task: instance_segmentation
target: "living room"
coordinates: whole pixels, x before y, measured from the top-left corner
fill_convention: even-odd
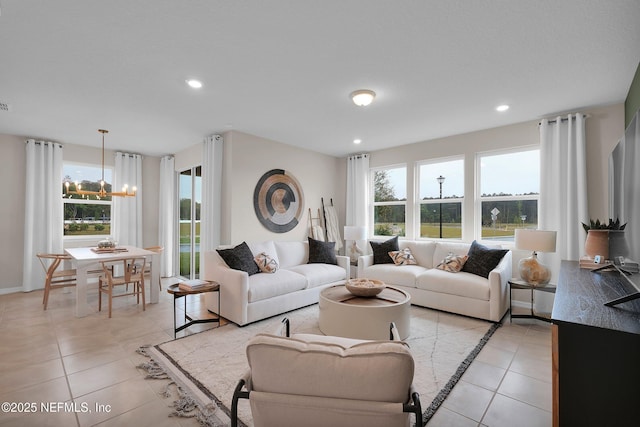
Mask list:
[[[398,133],[398,137],[403,143],[397,144],[388,140],[394,138],[394,129],[406,125],[406,121],[383,120],[386,131],[368,129],[361,145],[354,145],[352,139],[360,135],[349,134],[348,138],[340,142],[345,146],[339,154],[327,151],[321,142],[310,147],[303,142],[307,134],[292,135],[287,132],[279,133],[274,127],[286,128],[286,121],[267,113],[269,109],[260,107],[261,113],[272,117],[273,123],[270,127],[263,124],[251,126],[241,117],[216,119],[216,123],[209,125],[193,125],[188,134],[170,147],[162,142],[158,143],[151,137],[141,145],[139,139],[128,144],[127,140],[135,140],[132,136],[122,134],[113,123],[120,123],[121,118],[116,118],[112,112],[106,110],[118,110],[111,100],[105,99],[105,104],[110,106],[98,110],[94,118],[89,119],[76,111],[77,116],[60,123],[58,127],[50,126],[46,129],[37,124],[38,120],[23,113],[24,98],[16,96],[6,98],[7,94],[20,92],[15,89],[8,90],[10,85],[17,86],[9,77],[0,79],[0,102],[9,101],[10,111],[0,112],[0,172],[5,184],[1,190],[4,199],[11,202],[4,203],[0,209],[3,218],[12,218],[0,224],[0,231],[4,237],[0,247],[0,265],[4,274],[0,282],[0,318],[3,322],[20,321],[28,326],[30,319],[17,314],[16,305],[38,320],[34,322],[36,334],[41,334],[45,317],[40,304],[41,290],[23,293],[23,281],[25,218],[24,212],[25,200],[24,176],[31,171],[26,169],[25,140],[33,138],[37,140],[61,142],[64,146],[64,162],[99,165],[102,151],[99,147],[99,134],[95,131],[101,126],[111,126],[111,133],[106,135],[105,165],[109,168],[114,168],[114,156],[116,151],[125,150],[143,154],[140,193],[142,197],[142,237],[141,246],[146,247],[162,244],[159,238],[161,197],[158,190],[161,174],[162,157],[173,156],[176,173],[202,164],[202,140],[212,134],[221,134],[223,142],[222,179],[220,214],[220,244],[234,245],[244,241],[258,242],[269,240],[303,241],[309,236],[309,215],[316,216],[323,203],[333,203],[338,214],[340,231],[347,223],[347,164],[349,155],[360,153],[369,153],[369,166],[372,170],[399,166],[406,167],[406,214],[403,239],[418,240],[422,238],[418,227],[417,210],[409,208],[418,203],[417,178],[416,166],[421,162],[455,158],[462,159],[464,163],[464,192],[467,198],[462,212],[460,241],[469,243],[481,237],[480,225],[477,217],[474,196],[477,190],[477,178],[478,156],[489,153],[503,153],[540,147],[540,122],[544,117],[553,120],[571,113],[585,114],[586,165],[587,171],[588,210],[590,218],[608,218],[610,214],[609,205],[609,155],[624,133],[626,125],[638,109],[640,84],[637,50],[638,31],[626,29],[616,31],[620,37],[631,41],[632,49],[627,45],[598,47],[592,55],[600,55],[606,49],[615,50],[619,48],[626,55],[632,57],[625,60],[624,81],[618,83],[618,87],[624,88],[609,96],[602,96],[608,100],[601,103],[595,93],[591,100],[568,100],[561,109],[558,104],[541,111],[514,120],[494,111],[494,95],[481,100],[492,116],[485,120],[486,125],[477,125],[473,128],[467,127],[464,116],[475,114],[466,108],[448,116],[460,116],[447,121],[449,128],[435,136],[427,133],[412,139]],[[275,168],[284,170],[294,175],[304,192],[304,215],[300,218],[298,226],[286,233],[278,234],[264,227],[256,217],[254,209],[254,192],[257,182],[264,173]],[[393,101],[394,94],[390,88],[370,87],[378,92],[370,107],[355,107],[348,96],[350,91],[361,88],[349,86],[336,104],[342,104],[336,109],[359,108],[353,112],[345,113],[348,121],[356,124],[363,123],[367,112],[372,112],[379,122],[386,112],[385,103]],[[73,295],[57,291],[51,312],[58,322],[62,319],[73,320]],[[165,329],[169,326],[171,301],[165,291],[167,284],[172,283],[163,277],[163,285],[159,304],[152,318],[155,322],[160,318]],[[520,327],[523,335],[529,330],[535,341],[543,340],[550,336],[549,327],[541,322],[516,324]],[[324,119],[307,124],[313,134],[322,134],[324,129],[332,126],[332,121],[336,123],[336,127],[342,127],[339,118],[333,116],[328,120]],[[414,120],[411,126],[422,127],[436,126],[443,113],[430,110],[436,119],[416,119],[413,114],[406,114]],[[516,249],[512,242],[503,242],[505,247],[513,251],[513,271],[516,275],[518,260],[531,254],[526,251]],[[0,25],[11,19],[14,1],[1,1]],[[16,342],[0,354],[7,358],[7,366],[15,366],[16,360],[8,356],[11,347],[23,351],[33,347],[25,347],[25,342]],[[124,328],[117,331],[116,338],[122,338],[128,350],[133,351],[134,333],[128,333]],[[76,245],[95,245],[103,236],[94,236],[87,240],[65,241],[65,248]],[[67,127],[89,127],[80,131],[81,137],[74,136],[67,139],[58,129]],[[157,119],[153,117],[139,117],[149,128],[169,119],[162,113]],[[110,417],[102,417],[99,421],[74,417],[70,424],[87,425],[108,421]],[[190,100],[200,109],[213,108],[214,101],[204,101],[197,95]],[[85,319],[85,323],[104,333],[100,321],[105,321],[95,312],[96,317]],[[90,346],[84,342],[72,350],[66,349],[70,354],[63,353],[59,360],[87,350]],[[477,102],[476,98],[486,96],[482,90],[480,95],[455,96],[456,102]],[[625,15],[638,16],[637,5],[632,2],[622,5],[620,10],[634,11]],[[594,81],[591,87],[584,85],[579,88],[582,93],[597,92],[594,88],[599,85],[600,81]],[[11,45],[3,32],[0,52],[9,52]],[[376,41],[384,44],[384,32],[378,27]],[[548,78],[534,82],[537,88],[550,84]],[[464,416],[470,425],[478,425],[482,420]],[[131,52],[123,48],[123,59],[128,55],[141,55],[140,51]],[[219,65],[234,68],[233,60],[223,61]],[[425,96],[422,88],[415,87],[415,97]],[[526,305],[526,296],[516,297],[517,304]],[[412,8],[407,8],[396,20],[404,19]],[[67,391],[64,400],[71,399],[77,391]],[[443,419],[434,418],[430,425],[440,425]],[[312,91],[311,97],[322,97],[322,91]],[[31,93],[32,89],[23,89],[23,93],[30,93],[33,100],[39,96]],[[70,96],[62,102],[75,103],[74,97]],[[18,394],[6,395],[0,392],[0,396],[9,396],[13,401]],[[354,11],[349,10],[344,17],[354,17]],[[7,327],[6,333],[19,331],[15,328]],[[599,22],[598,16],[589,16],[589,20]],[[531,99],[538,101],[534,90],[530,94]],[[110,24],[117,28],[117,15]],[[53,68],[57,67],[55,59],[49,58]],[[139,317],[142,323],[148,322],[150,318]],[[483,82],[473,81],[474,86],[482,86]],[[305,105],[296,105],[293,109],[304,109]],[[468,84],[472,82],[472,75],[467,74]],[[105,121],[99,122],[96,117],[102,115]],[[19,123],[26,130],[16,130]],[[632,69],[625,65],[629,62],[634,63]],[[558,277],[558,271],[553,271],[554,280]],[[377,137],[379,146],[374,145],[373,140]],[[517,101],[525,104],[527,99],[523,98]],[[460,123],[460,132],[455,126],[456,122]],[[474,68],[473,64],[463,64],[469,68]],[[287,135],[281,141],[277,135]],[[365,83],[376,79],[364,78]],[[550,97],[547,92],[539,98]],[[315,102],[304,99],[303,104]],[[514,103],[512,111],[520,108]],[[242,63],[246,68],[254,64]],[[273,64],[266,68],[271,73]],[[246,107],[252,112],[257,107]],[[136,382],[136,387],[147,387]],[[547,2],[546,7],[553,8],[552,4]],[[406,113],[407,107],[398,107]],[[589,5],[597,11],[600,7]],[[336,139],[333,134],[326,139]],[[53,395],[48,395],[48,399],[53,401]],[[591,13],[596,13],[591,9],[584,9]],[[391,236],[375,236],[382,239]],[[318,52],[327,52],[319,47]],[[398,58],[390,53],[389,58]],[[73,9],[73,5],[68,3],[69,9]],[[412,93],[411,88],[404,93]],[[132,16],[137,12],[131,9]],[[19,418],[13,422],[21,423]],[[112,422],[116,425],[122,420]],[[601,65],[605,60],[596,62]],[[606,73],[606,67],[600,73]],[[455,110],[449,104],[448,109]],[[16,299],[18,295],[25,299]],[[71,35],[69,40],[76,40]],[[161,8],[170,6],[163,4]],[[175,95],[177,99],[183,95]],[[75,367],[79,372],[83,369]],[[484,420],[488,424],[489,417]],[[375,237],[370,232],[369,237]],[[232,104],[231,100],[224,101]],[[318,117],[324,116],[319,112]],[[216,105],[216,112],[220,111]]]

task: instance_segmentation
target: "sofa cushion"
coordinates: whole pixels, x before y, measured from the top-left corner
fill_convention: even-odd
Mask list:
[[[462,272],[454,274],[438,269],[429,269],[418,276],[416,282],[416,288],[439,293],[448,294],[481,300],[489,301],[490,291],[489,281],[486,279],[474,274]]]
[[[230,249],[216,249],[216,250],[230,268],[247,272],[250,276],[259,273],[260,271],[254,260],[254,256],[245,241],[240,244]]]
[[[275,241],[274,244],[278,255],[279,265],[280,268],[285,269],[289,267],[308,263],[308,250],[309,246],[307,241]]]
[[[380,280],[389,285],[398,285],[410,287],[416,287],[416,278],[421,274],[427,270],[427,268],[417,265],[397,266],[393,264],[377,264],[365,268],[363,274],[363,278],[375,279]]]
[[[304,276],[289,270],[280,269],[273,274],[263,273],[256,274],[250,277],[248,283],[248,302],[250,303],[282,295],[288,294],[295,291],[305,289],[307,285],[307,280]]]
[[[393,251],[389,252],[389,255],[392,259],[394,264],[398,266],[407,265],[415,265],[417,264],[416,260],[413,255],[410,248],[406,248],[398,251]]]
[[[389,255],[389,252],[395,251],[399,251],[398,240],[398,235],[388,240],[381,242],[374,241],[370,241],[370,245],[372,249],[373,253],[373,264],[384,264],[388,263],[393,264],[393,261]]]
[[[398,242],[401,250],[406,248],[410,249],[412,254],[418,265],[428,268],[435,266],[433,259],[434,251],[436,247],[436,242],[432,241],[420,241],[402,240]]]
[[[335,242],[325,242],[321,241],[308,237],[309,252],[308,263],[320,263],[337,265],[337,261],[335,251]]]
[[[346,279],[346,270],[343,268],[336,265],[328,264],[315,263],[311,264],[304,264],[297,266],[289,267],[288,270],[295,272],[304,276],[307,280],[307,288],[311,288],[335,282]]]
[[[406,403],[408,396],[408,392],[413,381],[415,365],[412,356],[405,343],[390,341],[371,341],[351,344],[341,337],[329,344],[324,337],[315,342],[308,336],[303,336],[288,338],[264,334],[259,334],[249,340],[246,350],[247,357],[251,372],[252,390],[257,391],[308,396],[319,396],[346,399]]]
[[[489,278],[489,273],[499,264],[501,260],[508,251],[505,249],[491,249],[474,241],[473,241],[468,253],[468,258],[461,271],[478,275],[485,278]]]

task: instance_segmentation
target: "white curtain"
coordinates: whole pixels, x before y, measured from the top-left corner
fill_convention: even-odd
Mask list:
[[[578,260],[584,253],[585,234],[581,223],[589,220],[588,211],[585,136],[585,116],[581,114],[572,114],[553,120],[544,119],[540,124],[540,161],[541,191],[539,211],[539,229],[557,231],[556,252],[541,254],[541,261],[551,267],[553,276],[557,279],[561,260]]]
[[[223,138],[221,135],[213,135],[206,138],[203,144],[202,187],[201,222],[200,247],[200,276],[203,277],[204,269],[204,255],[205,251],[212,251],[221,244],[221,215],[222,172]]]
[[[120,245],[129,245],[138,247],[142,247],[143,243],[142,234],[143,230],[142,221],[142,200],[143,196],[142,177],[142,155],[134,154],[116,152],[114,182],[112,191],[121,191],[126,183],[130,191],[133,186],[137,187],[137,193],[136,197],[112,197],[112,222],[113,230],[112,234],[115,241]]]
[[[349,157],[347,160],[347,178],[346,201],[346,220],[345,225],[350,226],[358,226],[365,227],[369,236],[370,235],[369,224],[369,154],[358,154]],[[358,241],[357,243],[360,248],[364,249],[368,246],[365,241]]]
[[[159,233],[158,240],[160,245],[165,248],[162,254],[161,271],[161,277],[170,277],[174,276],[175,269],[174,262],[174,256],[176,249],[176,199],[177,201],[176,188],[177,174],[175,170],[175,160],[173,156],[166,156],[161,158],[160,166],[159,203]]]
[[[63,157],[63,149],[62,144],[30,140],[26,140],[25,215],[24,247],[23,266],[23,288],[24,292],[44,288],[44,272],[36,256],[37,252],[54,253],[61,253],[63,249],[63,212],[62,189]]]

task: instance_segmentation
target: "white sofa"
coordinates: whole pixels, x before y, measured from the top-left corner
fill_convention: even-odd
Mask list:
[[[254,255],[264,252],[276,260],[279,267],[275,273],[260,273],[249,276],[247,272],[231,269],[216,251],[205,252],[203,279],[220,282],[220,315],[240,326],[319,302],[319,292],[327,287],[344,282],[349,276],[349,257],[336,255],[337,265],[316,263],[308,264],[309,254],[309,242],[275,241],[256,243],[246,242]],[[218,293],[206,293],[205,303],[208,310],[218,313]],[[220,249],[230,248],[232,246],[224,246]]]
[[[417,265],[373,264],[373,254],[360,256],[358,262],[358,277],[381,280],[388,284],[407,291],[411,296],[411,303],[417,305],[488,320],[496,322],[501,320],[508,308],[508,281],[512,276],[512,252],[508,251],[497,266],[489,274],[488,278],[462,271],[454,273],[434,268],[450,254],[467,255],[471,243],[421,241],[399,240],[399,249],[409,248],[416,260]]]

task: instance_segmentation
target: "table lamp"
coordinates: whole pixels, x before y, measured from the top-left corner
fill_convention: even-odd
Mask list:
[[[545,266],[537,261],[537,252],[555,252],[556,248],[556,231],[549,231],[526,229],[515,229],[515,243],[516,249],[528,250],[532,251],[531,257],[521,259],[518,264],[519,273],[522,279],[529,284],[535,286],[548,284],[551,277],[551,271]]]
[[[358,256],[364,252],[357,246],[357,240],[364,240],[367,238],[366,227],[360,226],[344,226],[344,237],[345,241],[353,241],[349,249],[350,253],[349,254],[350,258],[353,263],[357,262]]]

